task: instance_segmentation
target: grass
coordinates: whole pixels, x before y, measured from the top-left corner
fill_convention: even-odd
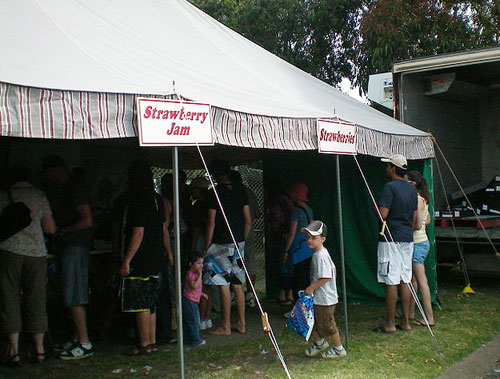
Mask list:
[[[364,305],[349,305],[350,343],[347,357],[332,361],[305,357],[303,351],[309,345],[288,330],[278,337],[282,351],[287,360],[293,378],[435,378],[456,362],[500,334],[500,296],[499,275],[477,275],[472,277],[472,286],[479,294],[465,297],[461,292],[463,286],[460,272],[451,272],[440,277],[440,288],[439,295],[444,309],[435,311],[436,325],[434,329],[442,354],[438,354],[434,342],[426,328],[416,326],[412,332],[398,332],[392,335],[377,334],[369,330],[383,321],[384,308]],[[178,372],[176,352],[144,357],[127,357],[116,352],[118,348],[111,346],[100,346],[99,351],[93,358],[81,361],[65,362],[54,359],[42,366],[28,365],[15,371],[0,368],[0,377],[40,377],[77,378],[89,376],[107,378],[132,377],[176,377]],[[270,378],[285,378],[284,370],[277,359],[267,337],[263,336],[256,340],[229,346],[215,347],[211,346],[186,352],[186,378]],[[341,316],[343,312],[340,307],[336,313],[342,337],[344,321]],[[124,372],[113,374],[112,370],[119,367],[126,368]],[[144,369],[145,364],[154,367],[149,373]],[[129,373],[131,367],[138,369],[136,373]],[[268,354],[260,354],[264,348]]]

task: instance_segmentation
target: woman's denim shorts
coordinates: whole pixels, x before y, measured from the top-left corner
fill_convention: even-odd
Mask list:
[[[412,261],[416,263],[423,264],[424,264],[426,258],[429,252],[430,248],[430,244],[428,240],[423,242],[414,244],[414,249]]]

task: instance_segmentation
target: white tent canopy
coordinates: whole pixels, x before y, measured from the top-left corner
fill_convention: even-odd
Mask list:
[[[432,145],[426,133],[399,122],[355,100],[270,53],[221,24],[184,0],[110,0],[19,0],[0,4],[0,21],[4,32],[0,41],[0,136],[14,136],[52,138],[109,138],[135,135],[134,98],[136,94],[166,96],[175,92],[185,98],[211,104],[216,142],[240,146],[289,149],[316,149],[316,118],[338,118],[359,125],[358,152],[379,156],[402,152],[410,158],[426,158],[433,155]]]

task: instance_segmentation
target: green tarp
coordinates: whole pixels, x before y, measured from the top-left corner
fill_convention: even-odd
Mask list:
[[[377,283],[376,271],[377,263],[377,246],[379,225],[372,201],[353,157],[349,156],[340,156],[340,161],[346,276],[347,297],[349,302],[378,303],[384,302],[384,286]],[[338,212],[335,155],[325,155],[310,151],[297,152],[277,151],[266,151],[264,155],[264,185],[266,190],[272,187],[285,188],[296,182],[302,182],[308,185],[310,205],[314,212],[314,218],[326,222],[330,231],[326,244],[337,266],[337,285],[341,293],[341,271],[338,228]],[[385,176],[384,165],[378,158],[366,156],[356,156],[359,162],[376,200],[378,200],[382,187],[387,180]],[[427,230],[431,244],[431,250],[426,262],[426,270],[433,300],[434,302],[437,289],[435,255],[435,242],[432,221]],[[266,251],[267,297],[275,297],[278,283],[272,269],[270,256],[276,252]],[[432,167],[431,160],[410,161],[410,169],[421,171],[428,182],[432,198]],[[432,201],[430,211],[433,215]]]

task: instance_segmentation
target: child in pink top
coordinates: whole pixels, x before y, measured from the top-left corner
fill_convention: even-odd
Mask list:
[[[195,346],[203,345],[207,342],[200,337],[200,322],[199,303],[202,296],[207,298],[206,294],[202,293],[202,281],[203,257],[200,253],[195,253],[190,257],[189,264],[189,269],[186,274],[183,285],[182,309],[183,317],[183,321],[184,343]]]

